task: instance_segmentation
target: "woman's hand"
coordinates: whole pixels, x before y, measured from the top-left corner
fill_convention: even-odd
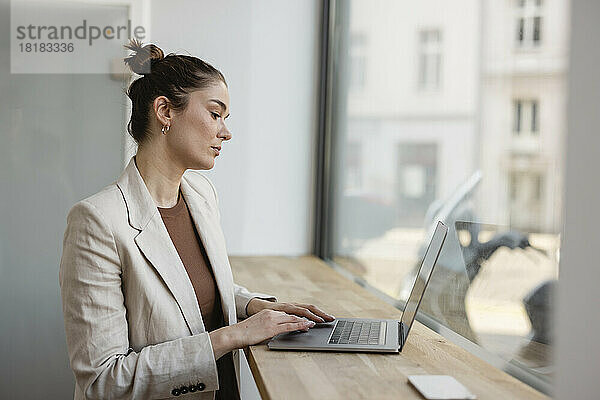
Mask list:
[[[240,348],[259,343],[276,335],[282,333],[301,330],[306,331],[315,325],[315,323],[304,318],[278,311],[264,309],[241,322],[215,330],[209,333],[213,348],[215,359],[219,358],[230,351]]]
[[[315,322],[320,323],[333,321],[335,317],[326,313],[315,306],[311,304],[289,303],[281,303],[269,301],[257,298],[252,298],[247,306],[247,311],[248,315],[252,315],[266,309],[284,312],[288,314],[303,317]]]

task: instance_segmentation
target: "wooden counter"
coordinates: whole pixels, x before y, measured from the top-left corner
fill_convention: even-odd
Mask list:
[[[423,399],[420,395],[407,381],[407,376],[415,374],[440,374],[453,376],[481,399],[543,399],[547,397],[502,371],[483,361],[445,339],[415,320],[406,345],[400,354],[372,354],[321,352],[271,351],[264,345],[252,346],[245,352],[255,380],[263,399]],[[231,257],[231,263],[235,282],[252,290],[273,294],[281,301],[312,303],[337,317],[400,318],[401,312],[358,285],[342,276],[317,257]]]

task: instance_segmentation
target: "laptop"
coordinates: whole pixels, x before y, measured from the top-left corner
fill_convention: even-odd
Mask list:
[[[307,332],[299,331],[281,334],[276,336],[267,344],[268,348],[273,350],[332,351],[397,353],[401,351],[406,341],[424,293],[440,253],[448,231],[447,226],[438,221],[432,235],[408,299],[406,303],[400,320],[386,319],[373,319],[339,318],[331,322],[317,324]]]

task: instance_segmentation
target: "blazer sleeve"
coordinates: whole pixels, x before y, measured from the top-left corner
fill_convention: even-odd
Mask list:
[[[248,318],[247,310],[247,306],[251,299],[255,298],[259,298],[275,302],[277,299],[273,296],[266,294],[254,292],[250,292],[249,290],[242,286],[238,285],[234,283],[234,291],[235,297],[236,311],[238,318]]]
[[[70,363],[80,390],[89,399],[120,398],[141,398],[148,399],[172,397],[172,390],[185,387],[189,390],[192,386],[197,390],[213,391],[218,389],[217,369],[209,334],[203,333],[145,347],[136,352],[129,347],[126,311],[121,284],[122,269],[114,238],[109,225],[95,206],[83,200],[74,206],[68,215],[59,275],[66,335]]]

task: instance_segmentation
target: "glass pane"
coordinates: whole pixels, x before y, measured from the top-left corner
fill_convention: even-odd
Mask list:
[[[517,11],[519,38],[523,39],[526,13],[529,21],[536,3],[503,2],[487,0],[481,2],[432,0],[422,2],[354,0],[336,3],[333,84],[333,224],[332,259],[394,299],[406,299],[427,244],[426,232],[438,220],[443,220],[451,229],[423,302],[423,311],[469,340],[551,383],[552,369],[551,301],[558,273],[563,183],[563,151],[568,43],[566,0],[544,4],[544,11],[558,16],[548,28],[557,36],[555,45],[533,51],[514,51],[513,28]],[[361,33],[364,68],[369,73],[360,92],[349,90],[354,78],[351,65],[353,36]]]
[[[126,112],[123,105],[128,101],[124,93],[126,83],[124,74],[27,74],[11,73],[10,55],[10,41],[7,36],[0,45],[3,57],[0,63],[0,112],[2,144],[0,148],[0,176],[3,189],[0,234],[0,315],[4,344],[0,353],[4,363],[0,373],[0,398],[64,399],[73,397],[74,377],[69,365],[65,339],[58,276],[67,213],[76,202],[96,192],[118,176],[122,168]],[[38,18],[51,9],[52,14],[79,15],[91,21],[116,16],[120,24],[127,24],[129,9],[126,5],[64,2],[35,3],[38,10],[31,18]],[[2,2],[0,16],[4,26],[11,26],[9,2]]]

